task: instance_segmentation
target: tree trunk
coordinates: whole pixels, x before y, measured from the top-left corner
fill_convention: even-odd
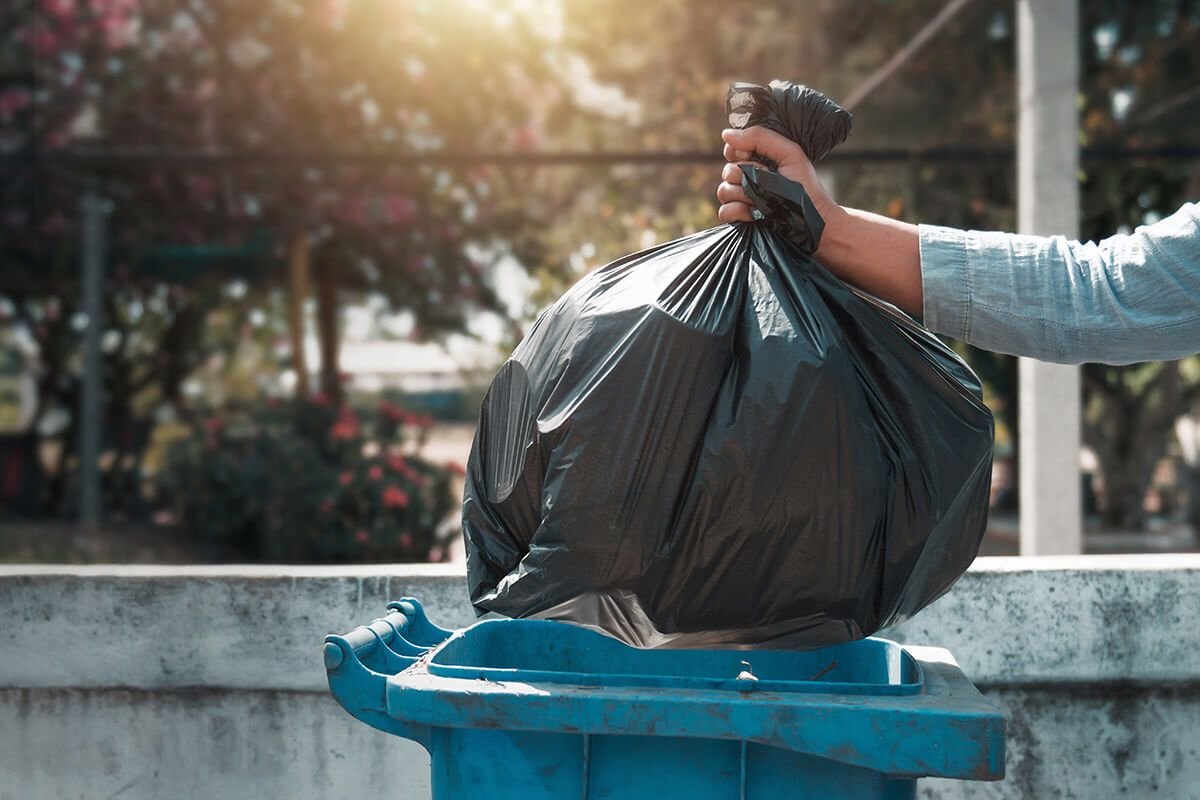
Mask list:
[[[337,271],[328,259],[319,260],[315,271],[317,303],[317,334],[321,358],[320,387],[321,391],[336,407],[344,401],[340,367],[340,336],[338,312],[338,280]]]
[[[1144,498],[1157,456],[1152,457],[1137,457],[1108,464],[1101,460],[1101,470],[1104,477],[1106,498],[1102,521],[1105,528],[1116,530],[1141,530],[1145,524]]]
[[[290,246],[289,265],[289,307],[288,323],[292,354],[293,369],[296,375],[295,396],[298,400],[309,398],[308,371],[304,346],[305,317],[304,306],[309,294],[309,244],[307,234],[302,231],[294,235]]]
[[[1088,385],[1101,399],[1100,411],[1084,425],[1084,440],[1096,454],[1104,486],[1103,526],[1110,529],[1141,530],[1145,525],[1144,499],[1156,466],[1165,453],[1174,429],[1174,421],[1190,404],[1191,389],[1184,392],[1178,362],[1165,362],[1140,391],[1133,389],[1122,372],[1115,380],[1098,372],[1107,368],[1088,365],[1085,374]]]

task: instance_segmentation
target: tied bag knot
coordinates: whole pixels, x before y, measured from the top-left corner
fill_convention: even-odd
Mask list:
[[[813,163],[817,163],[848,137],[852,126],[852,115],[820,92],[800,84],[776,80],[765,86],[744,82],[733,83],[727,92],[726,105],[729,124],[738,129],[756,126],[765,127],[799,144]],[[767,228],[794,242],[809,256],[818,249],[825,224],[804,186],[776,174],[777,164],[763,156],[755,155],[751,157],[763,167],[742,164],[743,177],[742,186],[757,211],[755,215]]]
[[[762,217],[758,224],[767,226],[770,230],[793,242],[807,255],[812,255],[818,249],[824,229],[824,221],[803,185],[771,171],[749,164],[742,164],[743,179],[742,184],[744,191]]]

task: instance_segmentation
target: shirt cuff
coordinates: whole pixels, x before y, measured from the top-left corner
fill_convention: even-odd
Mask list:
[[[919,245],[923,295],[923,323],[930,331],[966,341],[969,333],[971,308],[971,283],[968,263],[968,241],[970,234],[962,230],[932,225],[918,225]]]

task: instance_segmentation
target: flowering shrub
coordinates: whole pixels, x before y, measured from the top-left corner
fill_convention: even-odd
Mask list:
[[[451,487],[457,467],[435,465],[418,456],[433,419],[384,402],[368,416],[349,407],[333,408],[319,396],[314,401],[289,404],[274,402],[255,408],[233,410],[204,420],[192,433],[170,446],[157,480],[158,500],[194,535],[250,560],[281,562],[414,561],[442,560],[442,544],[436,540],[438,526],[458,503]]]

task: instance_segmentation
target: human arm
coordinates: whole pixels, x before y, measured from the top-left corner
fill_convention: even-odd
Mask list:
[[[1092,361],[1119,363],[1176,358],[1200,352],[1200,206],[1188,203],[1172,216],[1130,234],[1114,236],[1097,243],[1083,243],[1060,237],[1043,237],[910,225],[872,214],[838,207],[824,189],[800,147],[769,131],[751,128],[724,132],[726,159],[743,162],[754,152],[776,160],[781,174],[804,184],[827,225],[816,258],[839,277],[914,314],[922,314],[927,328],[986,349],[1065,363]],[[718,193],[722,221],[750,220],[750,209],[740,185],[740,167],[727,163]]]
[[[967,231],[924,225],[919,227],[925,323],[930,329],[986,349],[1062,363],[1102,362],[1116,364],[1175,359],[1200,352],[1200,206],[1190,203],[1162,221],[1096,242],[1078,242],[1062,236],[1045,237],[991,232]]]
[[[804,185],[825,223],[824,232],[814,256],[841,279],[918,316],[922,313],[922,285],[917,226],[861,210],[844,208],[835,203],[822,185],[814,168],[801,148],[781,135],[764,128],[728,129],[724,133],[726,163],[717,195],[721,205],[717,215],[724,222],[751,221],[751,205],[742,188],[742,174],[738,162],[748,161],[753,154],[763,155],[775,161],[780,174]]]

